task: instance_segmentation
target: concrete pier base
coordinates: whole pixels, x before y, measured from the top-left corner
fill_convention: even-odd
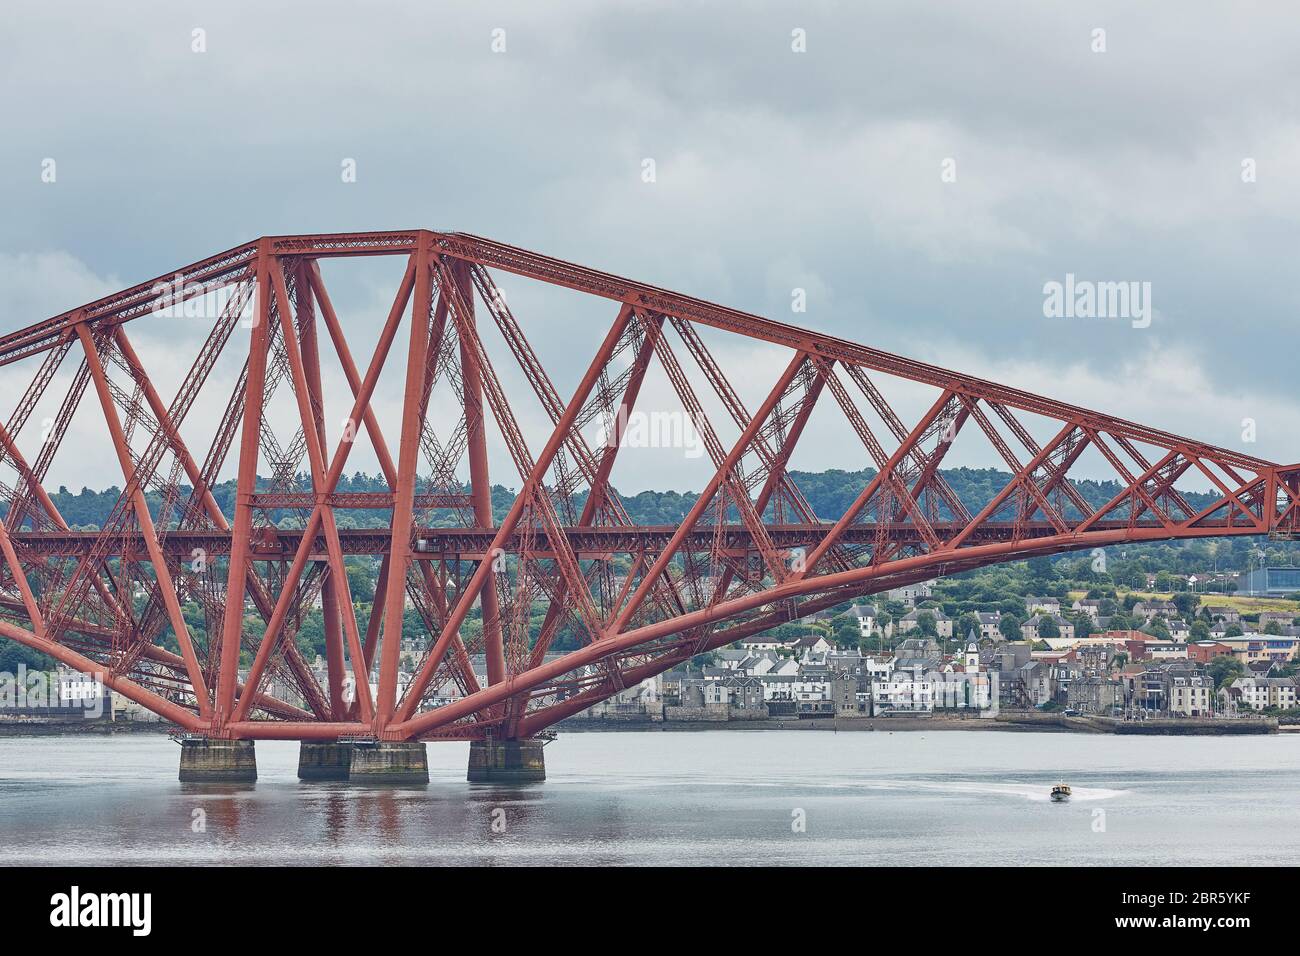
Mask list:
[[[379,783],[400,783],[411,784],[428,783],[429,779],[425,742],[374,742],[369,741],[352,743],[348,779],[352,782]]]
[[[298,776],[300,780],[348,780],[350,772],[353,744],[334,741],[321,742],[303,741],[300,745]]]
[[[501,740],[471,741],[467,779],[472,782],[491,782],[516,783],[544,781],[546,776],[542,740],[534,738],[512,740]]]
[[[197,783],[212,782],[251,782],[257,780],[257,775],[254,740],[229,740],[202,738],[181,739],[181,754],[179,776],[181,782]]]

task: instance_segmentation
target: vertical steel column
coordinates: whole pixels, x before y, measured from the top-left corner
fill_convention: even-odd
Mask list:
[[[432,236],[423,230],[419,236],[415,260],[414,288],[397,478],[394,496],[387,587],[384,600],[378,693],[375,710],[375,730],[381,732],[394,714],[408,570],[411,558],[414,494],[422,428],[421,402],[427,368],[426,353],[429,338],[432,297]]]
[[[303,258],[295,267],[295,287],[299,317],[300,345],[310,403],[320,448],[328,448],[327,433],[325,427],[323,394],[317,325],[311,279],[311,263]],[[331,717],[336,720],[343,718],[347,705],[344,699],[345,668],[343,631],[338,594],[338,584],[332,572],[325,575],[321,594],[325,639]]]
[[[265,381],[270,338],[271,269],[273,265],[269,239],[259,240],[256,264],[255,305],[245,388],[243,420],[238,467],[234,522],[232,528],[226,598],[220,643],[220,667],[213,724],[213,735],[221,736],[234,709],[240,654],[246,583],[252,564],[250,551],[253,519],[253,498],[256,488]]]
[[[463,336],[459,340],[463,393],[463,403],[467,432],[472,504],[476,526],[489,530],[494,527],[487,453],[481,371]],[[498,594],[494,583],[490,580],[481,595],[484,645],[488,684],[498,683],[505,678],[506,672],[503,637]],[[461,319],[471,327],[475,324],[474,301],[475,291],[468,262],[456,259],[450,270],[466,313]],[[485,560],[492,561],[491,554]]]

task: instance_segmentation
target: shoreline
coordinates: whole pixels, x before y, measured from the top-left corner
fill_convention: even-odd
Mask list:
[[[724,721],[672,721],[580,719],[571,718],[556,725],[554,729],[560,732],[661,732],[670,733],[727,730],[752,731],[864,732],[961,731],[1006,731],[1041,730],[1067,732],[1062,728],[1049,726],[1031,727],[988,718],[927,717],[837,718],[774,718]]]
[[[778,730],[837,732],[915,732],[920,731],[967,732],[978,731],[1107,734],[1118,736],[1215,736],[1272,735],[1280,732],[1276,718],[1237,718],[1233,719],[1193,718],[1155,718],[1139,721],[1126,721],[1113,718],[1019,712],[1000,714],[994,717],[916,716],[833,718],[775,718],[723,721],[689,721],[614,720],[571,718],[556,725],[554,729],[561,732],[701,732],[715,730],[765,731]]]
[[[558,733],[633,732],[690,733],[723,730],[757,732],[774,730],[812,732],[1035,732],[1127,736],[1210,736],[1275,735],[1300,728],[1280,727],[1277,718],[1154,718],[1138,721],[1126,721],[1108,717],[1074,716],[1028,712],[1003,712],[994,717],[914,716],[831,718],[778,718],[694,721],[621,720],[570,718],[553,726]],[[164,722],[93,722],[0,721],[0,737],[107,736],[122,734],[170,734],[175,728]]]

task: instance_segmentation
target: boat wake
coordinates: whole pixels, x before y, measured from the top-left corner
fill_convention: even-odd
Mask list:
[[[975,782],[952,781],[948,782],[899,782],[898,786],[933,792],[946,792],[958,794],[1001,796],[1022,798],[1035,802],[1051,802],[1051,784],[1008,783],[1002,784]],[[1096,787],[1084,787],[1071,785],[1070,802],[1086,802],[1112,799],[1127,794],[1128,790]]]
[[[1050,802],[1053,783],[999,783],[970,780],[945,780],[941,781],[898,779],[858,779],[827,781],[820,785],[830,789],[897,791],[939,795],[943,794],[1018,798],[1038,802]],[[1106,800],[1130,794],[1129,790],[1098,787],[1072,786],[1071,802],[1086,802]],[[801,782],[801,786],[808,786],[807,782]]]
[[[988,782],[976,780],[926,780],[891,778],[850,777],[837,774],[812,782],[801,775],[770,774],[764,779],[750,779],[713,777],[708,779],[692,776],[679,779],[676,784],[728,789],[741,786],[751,789],[812,789],[816,790],[908,792],[918,794],[1003,797],[1028,800],[1034,802],[1051,802],[1051,791],[1056,779],[1039,783],[1003,782]],[[1130,794],[1130,790],[1071,785],[1070,802],[1091,802],[1107,800]],[[660,776],[635,777],[626,774],[616,785],[602,784],[608,789],[639,789],[645,786],[664,786],[666,781]]]

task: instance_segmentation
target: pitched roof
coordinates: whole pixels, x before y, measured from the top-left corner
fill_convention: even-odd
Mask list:
[[[903,616],[902,620],[907,621],[914,621],[919,620],[920,615],[929,613],[936,622],[950,620],[950,618],[939,608],[917,608]]]

